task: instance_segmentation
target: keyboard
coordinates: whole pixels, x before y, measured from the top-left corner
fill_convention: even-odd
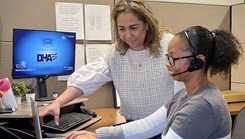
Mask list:
[[[56,125],[54,121],[54,120],[49,121],[44,124],[44,128],[49,130],[50,129],[54,131],[63,132],[65,132],[72,128],[82,124],[83,123],[84,123],[92,119],[92,116],[81,113],[71,112],[73,113],[62,114],[59,119],[59,125]]]

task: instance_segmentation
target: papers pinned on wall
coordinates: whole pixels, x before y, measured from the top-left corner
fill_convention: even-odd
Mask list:
[[[109,44],[88,44],[90,45],[86,45],[86,57],[87,63],[89,63],[96,59],[97,58],[103,56],[107,50],[109,46]]]
[[[85,57],[84,53],[85,55],[84,49],[84,45],[82,44],[76,44],[76,49],[75,64],[75,70],[81,67],[81,66],[85,65]]]
[[[101,41],[102,40],[107,40],[105,41],[111,40],[111,33],[110,10],[110,5],[97,5],[89,4],[75,3],[59,2],[55,2],[56,20],[56,31],[75,32],[76,34],[76,40],[84,40],[85,43],[88,40],[97,40]],[[75,70],[79,68],[87,63],[91,62],[98,57],[104,54],[109,44],[86,44],[86,54],[85,51],[84,45],[80,44],[76,44]],[[58,76],[58,81],[66,81],[69,76]],[[87,60],[85,63],[85,56]],[[83,10],[83,5],[84,7],[84,13]]]
[[[85,30],[86,40],[111,40],[111,30],[110,13],[110,6],[108,5],[99,5],[85,4]]]
[[[83,4],[81,3],[69,3],[61,2],[57,2],[55,3],[56,17],[56,30],[59,31],[75,32],[76,34],[76,39],[84,39],[84,31],[83,8]]]

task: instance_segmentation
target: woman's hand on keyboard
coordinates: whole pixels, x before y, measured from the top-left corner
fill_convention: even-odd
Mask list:
[[[52,115],[54,116],[54,120],[57,125],[59,125],[59,121],[60,109],[61,105],[60,107],[59,103],[57,103],[53,102],[53,103],[47,106],[46,106],[42,109],[41,110],[39,113],[41,125],[42,127],[44,124],[43,120],[44,116],[48,115]]]
[[[81,131],[74,131],[70,133],[65,137],[63,138],[66,139],[97,139],[96,133],[95,132],[91,132],[83,130]]]

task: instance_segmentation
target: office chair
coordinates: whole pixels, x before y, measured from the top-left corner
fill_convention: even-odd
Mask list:
[[[244,139],[245,135],[245,107],[243,107],[239,112],[236,117],[234,123],[232,131],[232,136],[231,136],[232,138],[230,139]]]

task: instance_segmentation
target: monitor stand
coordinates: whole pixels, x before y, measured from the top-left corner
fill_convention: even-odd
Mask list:
[[[49,77],[50,76],[45,76],[43,77],[38,77],[36,78],[37,94],[35,100],[36,101],[48,101],[56,99],[53,97],[48,97],[47,94],[46,81]]]

